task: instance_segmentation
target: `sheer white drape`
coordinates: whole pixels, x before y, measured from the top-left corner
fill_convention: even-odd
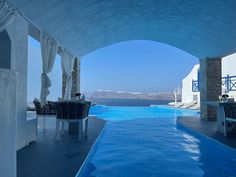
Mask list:
[[[75,59],[75,58],[72,53],[68,51],[65,49],[62,50],[61,62],[61,66],[63,74],[66,76],[66,83],[65,92],[63,96],[63,99],[67,99],[67,100],[71,99],[71,95],[72,81],[72,73],[74,65]]]
[[[4,31],[8,25],[12,22],[17,15],[18,13],[17,9],[12,7],[10,3],[8,1],[4,0],[0,0],[0,32]]]
[[[43,105],[47,103],[47,97],[49,94],[49,88],[51,85],[51,81],[47,74],[51,72],[54,64],[56,55],[57,49],[58,48],[56,40],[50,37],[45,31],[41,31],[40,41],[41,45],[42,63],[42,69],[43,71],[41,75],[41,95],[40,93],[41,104]]]

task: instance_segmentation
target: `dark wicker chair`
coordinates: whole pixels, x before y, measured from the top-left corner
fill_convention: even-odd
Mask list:
[[[91,103],[92,102],[88,101],[83,102],[86,103],[89,107],[87,111],[87,117],[89,115],[89,111],[91,106]]]
[[[229,122],[233,123],[232,122],[236,123],[236,103],[221,103],[220,106],[223,106],[224,114],[224,136],[227,136],[228,129],[227,131],[228,124]]]
[[[78,140],[81,141],[84,134],[83,129],[84,122],[85,124],[85,136],[87,136],[88,123],[88,119],[89,105],[85,103],[67,102],[60,102],[56,104],[56,119],[57,117],[56,126],[56,138],[58,142],[60,139],[60,125],[62,122],[62,132],[64,135],[64,122],[68,122],[68,123],[72,122],[76,122],[79,123],[79,135]]]
[[[55,102],[49,101],[48,102],[46,105],[41,106],[41,103],[39,101],[35,100],[33,102],[35,107],[37,118],[37,119],[41,117],[42,119],[43,117],[43,129],[45,130],[46,125],[46,121],[45,119],[49,117],[56,117],[56,115]]]

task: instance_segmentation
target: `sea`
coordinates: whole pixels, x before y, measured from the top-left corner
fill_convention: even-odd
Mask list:
[[[173,100],[154,100],[138,99],[97,99],[93,101],[95,103],[100,105],[113,106],[142,106],[159,105],[166,105],[171,102],[173,102]]]

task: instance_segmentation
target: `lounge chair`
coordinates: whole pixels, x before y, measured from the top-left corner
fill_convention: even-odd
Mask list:
[[[175,107],[179,108],[185,105],[183,104],[185,103],[179,102],[177,102],[175,106],[174,104]]]
[[[61,130],[60,129],[60,125],[62,122],[62,134],[64,134],[64,122],[69,122],[67,123],[74,122],[75,122],[79,124],[79,133],[78,140],[81,141],[83,136],[84,136],[83,127],[85,122],[85,135],[87,138],[88,122],[88,116],[90,105],[86,103],[67,102],[60,102],[56,104],[56,140],[59,141],[60,139]]]
[[[189,108],[197,104],[197,101],[190,101],[192,102],[186,103],[182,106],[180,108],[188,109]]]
[[[196,110],[200,110],[200,104],[198,103],[196,104],[191,107],[189,107],[189,109]]]

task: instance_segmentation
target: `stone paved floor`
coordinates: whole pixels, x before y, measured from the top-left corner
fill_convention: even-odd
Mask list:
[[[212,121],[202,120],[198,117],[188,117],[182,116],[184,117],[178,117],[177,122],[179,124],[184,126],[188,128],[190,128],[203,134],[220,142],[233,148],[236,148],[236,136],[235,134],[231,134],[227,137],[224,137],[223,133],[217,131],[217,127],[216,122]]]
[[[47,127],[45,133],[40,127],[39,130],[37,142],[32,142],[29,146],[22,149],[17,152],[17,177],[74,177],[79,170],[96,139],[105,125],[105,121],[100,119],[94,118],[89,118],[88,137],[81,142],[77,142],[77,135],[68,135],[67,132],[60,142],[55,142],[55,118],[48,118],[46,126]],[[39,120],[39,126],[42,127],[42,120]]]

